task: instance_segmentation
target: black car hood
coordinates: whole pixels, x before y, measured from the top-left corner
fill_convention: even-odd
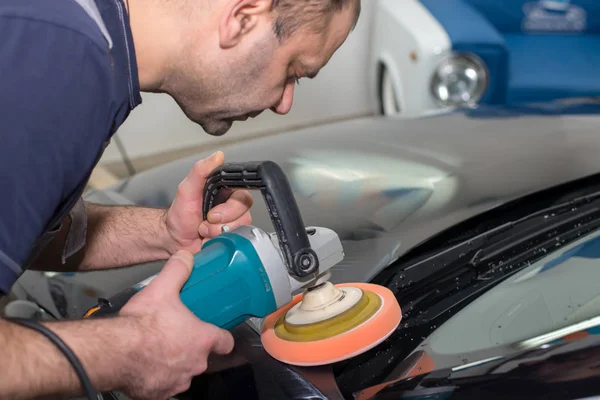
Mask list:
[[[404,254],[446,229],[472,217],[534,192],[597,173],[600,169],[600,141],[597,134],[597,118],[511,114],[507,116],[489,112],[480,118],[458,113],[418,119],[368,118],[296,131],[266,138],[258,138],[220,147],[225,153],[226,161],[273,160],[284,168],[294,191],[306,225],[325,226],[335,230],[342,239],[346,256],[333,272],[332,281],[368,281]],[[241,360],[221,360],[221,371],[199,377],[193,388],[205,393],[221,393],[220,398],[342,399],[329,367],[313,369],[294,368],[273,360],[262,349],[258,335],[248,324],[243,324],[233,331],[236,341],[236,354]],[[111,204],[134,204],[167,207],[174,197],[177,187],[198,159],[209,156],[210,150],[139,174],[107,190],[87,193],[86,199]],[[101,284],[103,295],[116,293],[157,271],[161,263],[108,272],[91,273],[79,279]],[[94,298],[78,299],[68,277],[56,277],[50,280],[60,287],[74,315],[80,315]],[[272,226],[260,194],[256,193],[252,224],[271,232]],[[31,292],[43,293],[43,280],[23,281]]]
[[[343,241],[346,257],[333,271],[332,281],[368,281],[382,269],[417,245],[453,225],[525,195],[600,171],[600,141],[597,137],[597,117],[516,113],[492,108],[481,110],[474,115],[459,112],[419,119],[366,118],[299,130],[274,136],[251,139],[220,147],[224,151],[227,162],[259,160],[273,160],[283,167],[291,183],[306,224],[328,227],[335,230]],[[196,161],[209,155],[207,151],[141,173],[112,188],[135,203],[154,206],[169,206],[178,185]],[[266,230],[273,230],[260,194],[254,192],[253,223]]]

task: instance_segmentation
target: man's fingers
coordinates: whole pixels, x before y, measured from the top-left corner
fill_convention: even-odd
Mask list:
[[[171,257],[158,275],[148,286],[145,290],[158,290],[163,293],[180,292],[182,288],[189,278],[193,267],[193,258],[192,254],[186,251],[179,251]]]
[[[211,224],[206,221],[202,222],[198,230],[198,232],[202,237],[206,238],[210,238],[215,237],[221,234],[223,225],[227,225],[231,231],[236,228],[243,225],[249,225],[252,223],[252,219],[249,209],[241,217],[234,221],[221,224]]]
[[[227,201],[212,208],[208,214],[208,222],[215,224],[225,223],[239,219],[252,207],[254,199],[248,190],[234,190]]]
[[[220,355],[225,355],[231,353],[234,347],[234,340],[232,334],[228,331],[220,328],[216,328],[214,338],[212,349],[212,353],[213,352]]]

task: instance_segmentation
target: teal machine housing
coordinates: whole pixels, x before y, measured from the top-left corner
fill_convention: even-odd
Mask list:
[[[267,272],[251,241],[244,237],[235,233],[225,233],[207,242],[202,249],[194,258],[194,267],[190,277],[181,291],[181,299],[190,311],[203,321],[216,325],[225,329],[231,329],[251,317],[264,317],[276,310],[277,306],[274,291]]]
[[[236,163],[225,164],[215,170],[208,178],[204,193],[203,214],[205,220],[210,209],[225,199],[218,197],[222,189],[244,188],[261,190],[278,239],[278,249],[270,239],[269,235],[255,227],[243,226],[231,232],[226,232],[206,242],[200,251],[194,255],[194,266],[189,278],[180,292],[181,301],[199,319],[225,329],[231,329],[252,317],[263,318],[291,300],[289,277],[305,278],[319,271],[319,260],[316,253],[311,247],[307,232],[288,181],[280,167],[272,161]],[[117,313],[128,300],[150,283],[155,275],[108,299],[99,299],[98,306],[88,312],[87,316],[98,316]],[[274,282],[287,287],[281,288],[274,286]]]

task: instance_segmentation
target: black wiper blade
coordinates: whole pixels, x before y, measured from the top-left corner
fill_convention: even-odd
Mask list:
[[[513,226],[519,226],[518,233],[508,235],[501,239],[488,244],[478,252],[478,259],[474,262],[479,263],[484,262],[518,245],[533,241],[541,236],[545,235],[550,238],[555,238],[571,224],[574,226],[587,216],[598,217],[598,207],[594,205],[589,205],[579,208],[578,212],[569,213],[556,216],[538,216],[534,219],[525,221],[521,224],[513,224]]]
[[[432,281],[440,281],[456,273],[464,268],[466,264],[471,264],[479,250],[487,244],[493,234],[497,232],[501,232],[511,228],[513,224],[508,224],[494,230],[493,232],[487,233],[452,247],[434,256],[427,258],[403,268],[392,277],[386,285],[400,297],[408,296],[416,292],[422,293],[423,288]]]
[[[575,241],[584,234],[600,228],[600,208],[594,204],[590,204],[568,213],[555,216],[551,223],[544,215],[542,220],[510,232],[503,230],[508,236],[491,240],[489,236],[481,240],[479,249],[471,249],[472,256],[468,260],[456,261],[446,264],[446,269],[425,277],[408,290],[404,291],[400,290],[397,296],[412,317],[408,321],[405,314],[405,328],[426,324],[450,309],[470,300],[500,281],[506,279],[526,266],[544,257],[548,251]],[[517,228],[517,223],[511,225]]]
[[[404,328],[415,327],[429,323],[452,309],[458,307],[463,303],[468,303],[500,282],[517,273],[534,262],[544,257],[548,249],[573,242],[585,234],[600,229],[600,210],[594,215],[595,219],[589,223],[576,226],[556,238],[542,242],[538,245],[501,262],[495,263],[491,259],[476,261],[473,266],[479,266],[487,262],[486,268],[464,268],[464,273],[457,277],[456,282],[440,281],[426,293],[423,293],[420,299],[413,299],[410,303],[409,308],[414,315],[405,323]]]
[[[473,263],[474,266],[487,266],[496,267],[496,265],[508,264],[518,262],[522,259],[531,259],[532,255],[549,251],[561,246],[566,242],[576,239],[585,228],[594,229],[600,224],[600,209],[596,202],[577,208],[572,208],[571,212],[558,215],[552,215],[540,217],[525,227],[521,227],[512,234],[500,240],[495,241],[480,249]]]
[[[393,290],[398,290],[402,296],[420,288],[423,281],[438,280],[445,275],[453,273],[453,267],[463,267],[465,260],[469,260],[469,264],[475,266],[504,251],[508,247],[515,243],[515,236],[519,235],[519,241],[524,242],[539,235],[542,230],[550,236],[556,236],[559,232],[553,233],[557,228],[583,217],[587,214],[595,216],[598,208],[597,204],[600,193],[595,193],[544,209],[520,219],[506,223],[447,249],[437,254],[408,265],[399,265],[394,268],[398,270],[385,284]]]

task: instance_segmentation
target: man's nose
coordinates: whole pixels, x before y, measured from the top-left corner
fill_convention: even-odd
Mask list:
[[[292,107],[295,86],[295,82],[291,79],[286,85],[279,103],[272,107],[271,110],[275,113],[282,115],[288,114]]]

